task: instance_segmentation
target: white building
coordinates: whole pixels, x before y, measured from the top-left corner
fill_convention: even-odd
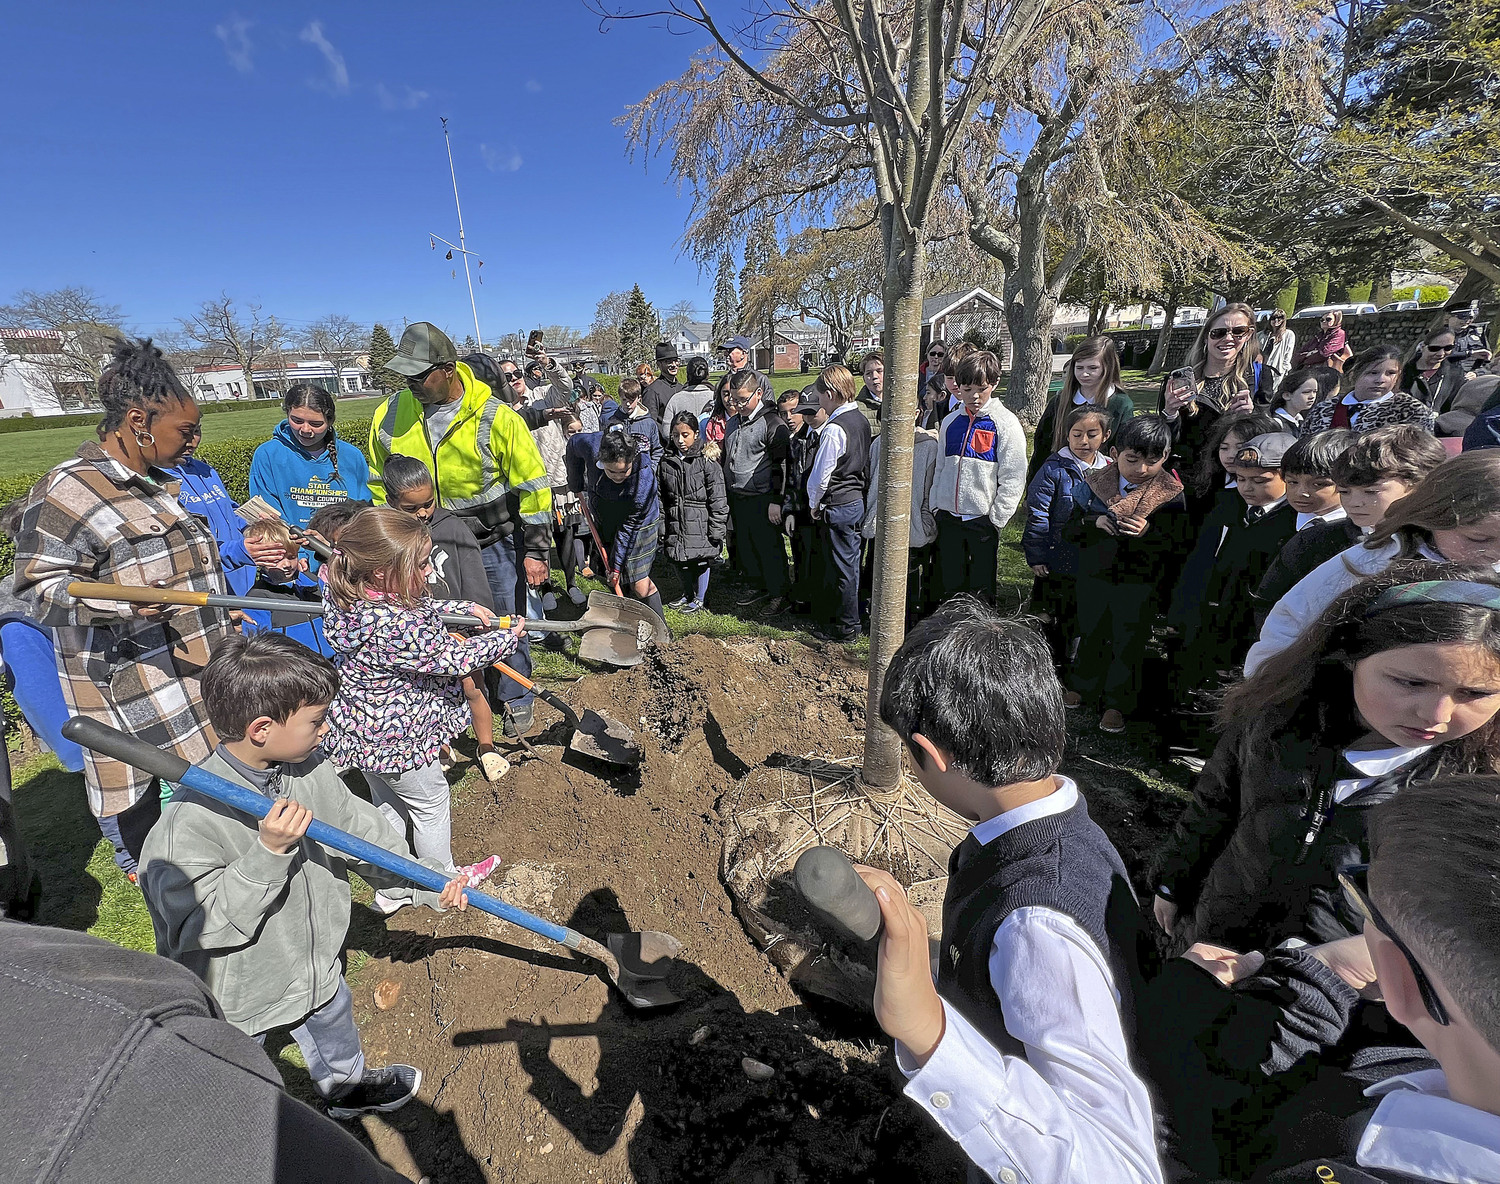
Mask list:
[[[335,365],[318,354],[285,355],[279,359],[283,364],[275,367],[259,365],[253,371],[254,391],[246,393],[243,372],[239,366],[230,364],[195,365],[185,376],[190,382],[195,397],[201,401],[225,401],[252,398],[279,398],[286,389],[299,384],[310,384],[340,396],[373,390],[370,382],[366,357],[358,357],[335,372]]]
[[[46,331],[17,328],[0,328],[0,418],[25,415],[46,416],[90,410],[97,406],[96,392],[87,374],[70,366],[57,335]]]
[[[696,355],[707,357],[712,356],[712,323],[691,323],[666,338],[677,350],[680,358],[685,359]]]

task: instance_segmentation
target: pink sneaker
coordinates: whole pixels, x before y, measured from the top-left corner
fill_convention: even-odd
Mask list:
[[[476,863],[459,867],[458,871],[467,877],[468,886],[472,888],[477,887],[493,873],[500,863],[499,855],[492,855]]]

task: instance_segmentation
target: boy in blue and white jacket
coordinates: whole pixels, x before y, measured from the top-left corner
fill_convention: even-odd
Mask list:
[[[1025,491],[1027,461],[1025,436],[1017,417],[992,397],[1000,374],[1000,361],[990,351],[980,351],[963,358],[954,374],[963,405],[945,417],[938,430],[939,449],[929,501],[937,522],[935,589],[938,602],[963,592],[974,592],[994,602],[1000,531],[1013,515]]]

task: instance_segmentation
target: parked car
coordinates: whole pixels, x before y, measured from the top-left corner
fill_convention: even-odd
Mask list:
[[[1295,318],[1320,318],[1324,314],[1331,311],[1341,312],[1346,316],[1356,316],[1379,311],[1373,303],[1352,303],[1332,304],[1308,307],[1298,310],[1295,314]]]
[[[1379,307],[1378,311],[1382,313],[1416,310],[1420,308],[1420,302],[1416,300],[1404,300],[1388,303]]]

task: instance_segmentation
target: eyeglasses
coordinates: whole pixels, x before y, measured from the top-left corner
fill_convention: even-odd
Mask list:
[[[942,358],[946,356],[946,351],[939,349],[933,349],[928,351],[927,356],[930,357]]]
[[[1338,870],[1337,878],[1347,897],[1362,915],[1383,935],[1392,941],[1407,961],[1427,1011],[1434,1022],[1442,1026],[1449,1026],[1449,1017],[1429,978],[1406,943],[1397,935],[1375,906],[1369,895],[1367,881],[1369,864],[1352,864]]]
[[[1235,341],[1239,341],[1249,337],[1253,330],[1248,327],[1237,327],[1217,326],[1208,331],[1208,337],[1213,340],[1220,340],[1227,336],[1232,336]]]
[[[1325,314],[1321,319],[1325,322],[1330,322],[1334,320],[1333,314]]]

